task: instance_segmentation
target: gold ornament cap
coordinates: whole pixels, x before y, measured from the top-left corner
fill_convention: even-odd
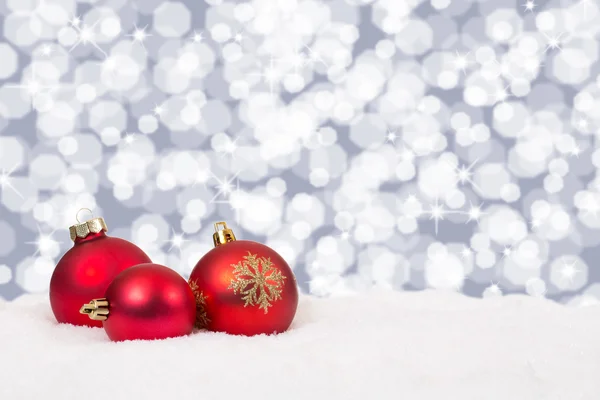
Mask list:
[[[90,233],[98,233],[102,231],[107,232],[108,230],[107,226],[104,219],[100,217],[93,217],[93,213],[89,209],[80,209],[76,216],[77,224],[69,227],[70,237],[73,242],[75,242],[77,238],[83,238],[87,237]],[[86,210],[92,213],[92,219],[82,222],[79,219],[78,214],[85,210]]]
[[[109,314],[109,301],[105,298],[100,298],[98,299],[94,299],[81,307],[80,312],[82,314],[88,315],[89,318],[93,320],[103,321],[107,319]]]
[[[213,242],[215,247],[237,240],[232,230],[228,228],[226,222],[218,222],[214,224],[215,229],[215,233],[213,235]],[[218,228],[222,227],[222,229]]]

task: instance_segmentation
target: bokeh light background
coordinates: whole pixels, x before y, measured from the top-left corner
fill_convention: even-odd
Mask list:
[[[11,300],[24,293],[46,292],[55,263],[71,245],[67,230],[79,209],[85,206],[106,219],[110,234],[134,241],[158,263],[166,264],[187,277],[198,259],[210,248],[214,222],[225,219],[240,238],[262,241],[282,254],[294,268],[303,292],[321,296],[353,294],[376,287],[394,290],[446,289],[480,297],[525,293],[573,305],[595,304],[600,297],[600,192],[599,168],[600,100],[599,57],[600,1],[426,0],[271,0],[236,1],[206,0],[0,0],[0,265],[0,297]]]

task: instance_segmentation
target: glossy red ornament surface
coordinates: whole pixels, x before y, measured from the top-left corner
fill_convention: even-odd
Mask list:
[[[127,269],[118,275],[109,286],[104,296],[109,302],[109,316],[103,323],[104,328],[110,339],[114,341],[132,340],[141,339],[145,340],[160,339],[186,335],[193,332],[196,309],[194,295],[186,281],[178,273],[167,267],[155,264],[141,264]]]
[[[77,238],[72,248],[66,252],[57,265],[51,278],[49,291],[51,307],[58,322],[78,325],[102,327],[101,321],[90,320],[87,316],[79,313],[82,304],[89,302],[91,299],[104,297],[105,292],[109,285],[116,276],[125,269],[139,264],[151,262],[150,258],[139,248],[132,243],[122,239],[108,236],[103,232],[89,234],[86,238]]]
[[[197,299],[197,324],[209,330],[244,335],[280,333],[286,331],[290,326],[296,313],[298,302],[298,291],[296,281],[292,270],[282,257],[269,247],[254,241],[238,240],[215,247],[201,258],[191,273],[189,281]],[[248,267],[245,273],[239,270]],[[252,288],[256,289],[252,297]]]

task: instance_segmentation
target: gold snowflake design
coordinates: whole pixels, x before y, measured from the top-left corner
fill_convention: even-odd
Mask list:
[[[196,316],[195,327],[198,329],[205,329],[210,321],[205,308],[206,304],[206,297],[203,293],[199,288],[196,281],[190,281],[189,284],[194,294],[196,303]]]
[[[266,315],[268,311],[268,308],[272,306],[272,303],[282,298],[282,287],[286,278],[279,269],[275,268],[270,258],[258,257],[248,251],[248,255],[243,257],[243,261],[231,265],[234,269],[233,273],[235,277],[231,282],[228,289],[233,289],[235,294],[240,293],[245,302],[244,307],[258,305],[259,309],[263,309]]]

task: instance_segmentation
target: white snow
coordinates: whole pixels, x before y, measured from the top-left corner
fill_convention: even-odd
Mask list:
[[[0,399],[13,400],[124,400],[275,399],[279,400],[312,399],[504,400],[600,399],[600,306],[571,308],[542,299],[522,296],[511,296],[474,299],[440,290],[409,293],[382,292],[354,297],[339,297],[326,299],[302,298],[292,330],[278,336],[242,337],[200,332],[188,337],[158,341],[111,343],[102,329],[58,325],[51,314],[46,296],[26,296],[11,302],[0,302]]]

